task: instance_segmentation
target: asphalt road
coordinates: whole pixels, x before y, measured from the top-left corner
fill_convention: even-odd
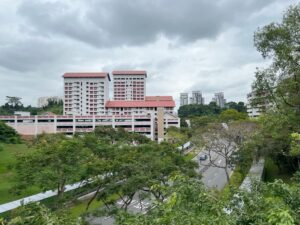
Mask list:
[[[210,188],[215,188],[219,190],[220,190],[226,185],[227,181],[225,170],[221,168],[214,167],[209,165],[209,159],[207,159],[203,161],[199,161],[199,156],[206,154],[208,153],[204,150],[199,153],[193,160],[199,163],[199,169],[197,169],[197,172],[201,174],[204,185]],[[216,165],[224,166],[225,163],[225,159],[217,154],[216,153],[212,152],[212,160],[214,160]],[[228,169],[229,175],[231,172],[230,168]]]
[[[150,200],[139,201],[137,195],[135,195],[131,203],[128,207],[128,212],[135,214],[140,213],[145,213],[151,208],[151,204]],[[100,217],[96,217],[91,217],[87,218],[87,223],[88,221],[89,225],[113,225],[115,220],[114,219],[112,216]],[[121,207],[123,204],[122,200],[118,200],[116,203],[116,206],[121,208]]]

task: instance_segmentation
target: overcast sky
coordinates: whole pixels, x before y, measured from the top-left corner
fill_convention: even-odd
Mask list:
[[[180,92],[189,92],[193,90],[202,90],[206,104],[210,101],[214,92],[224,91],[227,101],[244,101],[253,81],[255,68],[267,65],[253,46],[253,34],[257,29],[272,22],[280,21],[284,10],[290,5],[299,2],[294,0],[12,0],[0,0],[0,104],[5,103],[5,96],[21,96],[25,105],[29,104],[36,105],[38,96],[63,95],[63,85],[62,74],[66,72],[87,72],[138,69],[148,70],[147,95],[172,95],[178,101]]]

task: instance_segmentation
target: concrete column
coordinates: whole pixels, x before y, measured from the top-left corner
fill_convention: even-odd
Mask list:
[[[116,116],[112,115],[112,128],[115,128],[115,117]]]
[[[57,117],[55,114],[54,119],[54,133],[57,133]]]
[[[135,125],[135,123],[134,119],[135,121],[134,113],[132,113],[132,122],[131,120],[132,124],[131,123],[132,127],[131,130],[132,128],[132,132],[134,132]]]
[[[76,119],[74,114],[73,116],[73,134],[75,134],[76,128]]]
[[[154,135],[155,135],[154,131],[155,127],[154,120],[154,113],[151,113],[151,119],[150,123],[151,127],[150,125],[151,133],[151,140],[154,141],[155,139]]]
[[[16,128],[18,124],[17,121],[17,116],[14,116],[14,124],[15,128]]]
[[[157,110],[157,130],[158,138],[158,142],[160,142],[164,140],[164,128],[165,130],[164,121],[164,109],[162,107],[158,107]]]
[[[35,122],[34,120],[35,128],[35,136],[37,136],[38,132],[38,117],[39,116],[35,115]]]
[[[167,130],[169,126],[168,125],[168,118],[166,117],[165,121],[166,125],[165,123],[165,127]]]
[[[95,119],[95,115],[93,115],[93,123],[92,121],[93,130],[95,130],[95,124],[96,120]]]

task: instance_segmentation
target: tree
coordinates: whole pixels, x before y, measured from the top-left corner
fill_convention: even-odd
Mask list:
[[[79,225],[84,223],[79,218],[77,219],[72,218],[69,216],[64,212],[52,212],[45,206],[39,203],[32,203],[25,206],[21,206],[21,207],[17,209],[17,211],[13,213],[13,218],[8,221],[5,224],[2,220],[2,223],[0,217],[0,224],[7,225],[23,225],[27,224],[34,225],[62,225],[60,224],[69,225]]]
[[[232,102],[229,102],[225,104],[226,108],[230,109],[234,109],[238,111],[238,112],[245,113],[247,112],[247,109],[244,102],[237,102],[239,103],[234,102],[230,101]]]
[[[162,192],[169,197],[163,202],[159,202],[146,214],[131,215],[121,211],[118,215],[116,220],[116,224],[124,224],[128,225],[135,224],[156,225],[165,224],[198,224],[225,225],[234,224],[234,220],[222,209],[225,207],[224,201],[219,199],[211,192],[205,189],[204,185],[197,179],[192,179],[179,175],[175,175],[169,181],[174,185],[166,187],[160,187]]]
[[[188,129],[185,128],[185,129],[174,127],[170,127],[167,129],[166,138],[166,139],[169,143],[177,145],[182,145],[188,141],[189,137]]]
[[[226,175],[227,182],[230,183],[229,169],[231,169],[238,163],[236,159],[239,150],[244,144],[248,140],[253,136],[256,128],[255,124],[251,122],[235,122],[227,125],[221,124],[212,124],[202,133],[200,137],[195,137],[203,140],[204,145],[204,149],[208,156],[208,162],[204,162],[203,165],[215,167],[223,169]],[[223,163],[219,163],[220,159]]]
[[[243,120],[247,118],[247,114],[245,113],[238,112],[237,110],[233,109],[228,109],[224,111],[220,114],[220,116],[219,117],[222,122],[226,122],[238,120]]]
[[[168,185],[167,181],[172,174],[179,171],[189,176],[196,176],[195,168],[197,164],[186,160],[173,146],[165,142],[160,144],[153,142],[148,142],[144,144],[136,145],[131,142],[123,142],[123,137],[132,135],[132,133],[124,133],[124,130],[116,130],[115,134],[111,129],[107,130],[110,137],[113,137],[114,145],[110,144],[112,139],[108,140],[105,131],[101,129],[101,135],[97,133],[85,135],[84,142],[85,146],[93,151],[94,157],[88,167],[87,174],[93,179],[93,183],[96,187],[96,191],[88,205],[95,199],[106,201],[111,194],[117,194],[123,202],[122,208],[126,209],[136,194],[140,199],[144,194],[151,195],[159,201],[163,201],[165,197],[159,189],[153,188],[159,185]],[[108,209],[110,208],[109,204],[105,204]]]
[[[300,170],[300,133],[292,133],[291,136],[292,141],[291,144],[291,149],[290,153],[292,156],[297,158],[298,170]]]
[[[13,107],[22,106],[21,99],[23,98],[12,96],[6,96],[7,101],[8,105],[12,106]]]
[[[79,138],[73,138],[71,139],[59,134],[51,135],[44,135],[40,137],[34,145],[35,151],[29,152],[21,155],[17,157],[16,170],[17,174],[18,186],[20,190],[32,185],[38,185],[43,191],[50,190],[57,190],[58,199],[61,199],[65,190],[65,186],[81,180],[85,171],[89,158],[89,153]]]
[[[181,106],[178,110],[178,113],[179,117],[184,118],[194,116],[204,116],[213,115],[217,115],[221,113],[221,108],[217,106],[215,102],[213,102],[208,105],[194,104],[193,104]]]
[[[260,70],[256,73],[256,80],[253,87],[257,92],[258,95],[263,95],[267,97],[269,101],[273,103],[278,109],[286,111],[291,111],[300,115],[300,56],[299,52],[300,26],[300,4],[298,4],[289,8],[284,15],[281,23],[272,23],[260,29],[255,33],[254,40],[257,50],[261,53],[264,58],[271,58],[273,62],[268,69]]]

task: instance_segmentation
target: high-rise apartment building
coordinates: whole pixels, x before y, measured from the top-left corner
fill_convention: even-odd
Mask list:
[[[188,93],[180,93],[180,106],[187,105],[188,103]]]
[[[204,98],[202,96],[202,92],[200,91],[192,91],[192,95],[191,99],[190,104],[204,104]]]
[[[109,73],[103,72],[97,73],[66,73],[63,75],[64,81],[64,115],[101,115],[105,114],[105,104],[109,97],[109,84],[110,78]]]
[[[114,71],[112,72],[113,76],[113,99],[116,100],[134,101],[141,100],[145,100],[146,86],[146,81],[147,75],[146,71]]]
[[[214,98],[213,97],[212,101],[216,102],[216,105],[222,108],[224,108],[226,103],[226,99],[224,97],[224,93],[222,92],[218,92],[220,93],[215,93]]]
[[[247,103],[246,108],[247,106],[247,112],[249,117],[257,117],[264,113],[265,113],[273,107],[273,104],[269,102],[266,94],[265,94],[258,96],[255,90],[248,94],[247,95]]]

